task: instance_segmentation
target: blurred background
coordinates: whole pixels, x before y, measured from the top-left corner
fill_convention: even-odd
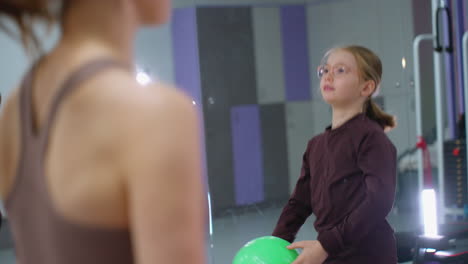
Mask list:
[[[397,231],[412,230],[419,226],[417,136],[423,136],[431,154],[433,176],[438,177],[438,167],[448,169],[457,159],[463,166],[446,173],[445,207],[455,209],[442,216],[448,221],[464,221],[464,214],[460,211],[466,203],[467,182],[463,116],[465,107],[463,70],[467,62],[463,61],[462,38],[467,28],[468,0],[450,0],[440,1],[420,0],[174,0],[172,22],[160,28],[141,29],[135,44],[135,55],[138,68],[154,80],[173,83],[190,95],[203,123],[203,150],[207,199],[210,203],[211,215],[207,230],[207,250],[210,263],[221,264],[230,263],[239,248],[251,239],[271,234],[281,211],[293,189],[300,173],[301,159],[308,140],[324,131],[331,121],[331,110],[321,99],[316,70],[325,51],[336,46],[354,44],[366,46],[376,52],[382,60],[384,71],[381,91],[376,100],[387,112],[397,117],[399,126],[388,134],[398,150],[398,176],[397,199],[388,220]],[[413,48],[414,39],[421,34],[433,34],[435,8],[445,6],[452,16],[443,16],[439,22],[442,33],[442,45],[452,44],[454,51],[441,53],[440,81],[443,92],[441,109],[443,117],[444,167],[438,166],[437,153],[436,104],[433,41],[423,41],[418,48],[420,59],[415,62]],[[5,98],[18,83],[30,62],[18,44],[2,33],[0,39],[0,93]],[[14,248],[7,221],[0,233],[0,264],[14,264]],[[420,70],[421,134],[417,132],[415,65]],[[297,240],[314,240],[313,215],[301,229]],[[54,29],[49,35],[43,34],[44,45],[51,49],[60,35]]]

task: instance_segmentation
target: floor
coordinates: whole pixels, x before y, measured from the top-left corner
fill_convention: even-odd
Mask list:
[[[270,208],[254,210],[250,210],[240,213],[226,213],[224,216],[216,218],[213,223],[213,234],[207,243],[208,256],[210,264],[227,264],[231,262],[237,251],[243,245],[251,239],[271,234],[281,210],[280,206],[270,206]],[[0,264],[15,264],[14,252],[11,246],[10,236],[8,232],[8,225],[0,233]],[[416,223],[411,215],[405,213],[404,215],[393,212],[389,216],[389,221],[396,231],[408,231],[415,227]],[[311,216],[298,234],[297,240],[308,240],[316,238],[317,234],[313,229],[312,223],[314,219]]]

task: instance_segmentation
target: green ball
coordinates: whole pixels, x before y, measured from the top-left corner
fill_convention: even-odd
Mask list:
[[[298,256],[297,250],[290,250],[286,248],[290,243],[283,239],[271,236],[266,236],[255,239],[249,242],[239,250],[234,259],[232,263],[235,264],[291,264]]]

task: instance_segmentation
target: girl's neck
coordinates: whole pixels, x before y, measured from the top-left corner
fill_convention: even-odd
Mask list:
[[[333,111],[332,116],[332,129],[335,129],[341,126],[349,120],[356,116],[357,115],[363,112],[362,108],[342,109],[336,108],[332,108]]]

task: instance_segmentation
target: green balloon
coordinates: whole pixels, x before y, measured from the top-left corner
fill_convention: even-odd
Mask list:
[[[283,239],[271,236],[266,236],[255,239],[249,242],[243,247],[239,251],[236,255],[232,263],[235,264],[291,264],[298,256],[297,250],[290,250],[286,248],[290,243]]]

